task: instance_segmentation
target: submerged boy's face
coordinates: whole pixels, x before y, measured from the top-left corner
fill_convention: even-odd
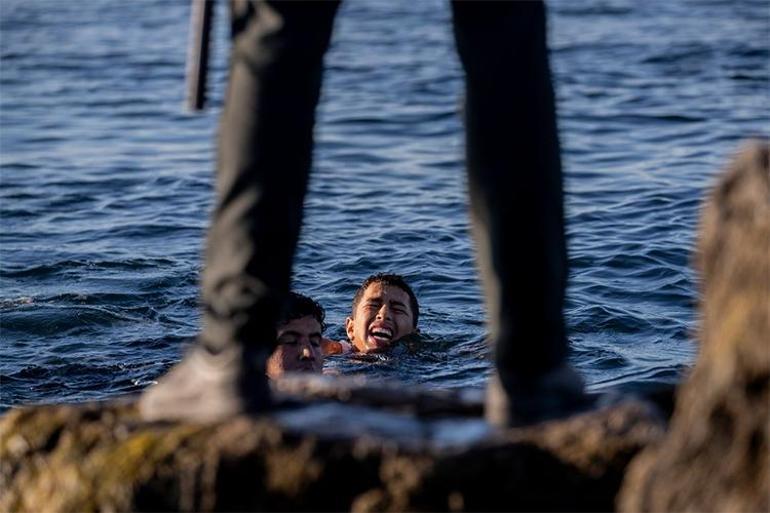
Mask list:
[[[405,336],[415,332],[414,317],[407,292],[398,287],[375,282],[368,286],[356,307],[352,317],[346,318],[346,332],[351,343],[361,352],[378,352],[386,350],[394,343]]]
[[[277,346],[267,362],[267,373],[270,378],[275,378],[286,372],[305,372],[318,373],[322,372],[323,360],[321,345],[322,336],[320,323],[312,316],[305,316],[298,319],[294,319],[279,327],[277,331]]]

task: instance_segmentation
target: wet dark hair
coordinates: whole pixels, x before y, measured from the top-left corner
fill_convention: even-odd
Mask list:
[[[374,283],[379,283],[383,285],[394,286],[399,288],[406,292],[409,297],[410,307],[413,314],[413,326],[417,327],[419,316],[419,306],[416,296],[411,288],[401,275],[384,273],[377,273],[366,278],[356,292],[352,302],[352,312],[351,316],[355,316],[355,311],[367,288]]]
[[[311,316],[317,320],[320,324],[321,332],[325,330],[326,326],[325,321],[325,311],[319,303],[304,295],[294,292],[290,292],[286,300],[282,314],[277,322],[277,326],[282,326],[293,320],[307,316]]]

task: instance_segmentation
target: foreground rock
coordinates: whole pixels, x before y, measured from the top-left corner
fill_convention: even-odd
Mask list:
[[[714,191],[703,213],[697,264],[702,274],[700,355],[691,376],[679,391],[669,433],[662,443],[646,451],[632,464],[619,504],[623,511],[702,511],[749,512],[770,511],[770,297],[770,154],[767,144],[756,143],[746,147]]]
[[[633,402],[532,428],[493,434],[479,417],[460,415],[456,412],[473,412],[478,404],[458,396],[411,391],[406,401],[396,401],[377,388],[364,385],[320,385],[286,387],[305,396],[301,406],[287,404],[278,412],[263,418],[241,418],[209,426],[168,423],[148,424],[140,422],[133,404],[116,404],[38,407],[11,411],[0,422],[0,511],[249,511],[311,510],[315,511],[610,510],[628,462],[642,448],[662,435],[662,422],[647,406]],[[326,400],[331,395],[343,395],[346,403]],[[379,402],[377,409],[359,404],[368,401]]]

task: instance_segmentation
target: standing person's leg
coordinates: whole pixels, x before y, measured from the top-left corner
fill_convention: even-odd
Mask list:
[[[275,323],[289,289],[292,261],[302,222],[303,203],[311,164],[315,110],[320,92],[324,54],[328,46],[338,2],[232,1],[233,40],[228,92],[220,123],[216,203],[208,238],[202,288],[204,326],[197,345],[158,385],[145,393],[139,405],[145,418],[180,418],[196,420],[213,420],[242,412],[263,410],[270,401],[264,366],[275,345]]]
[[[486,296],[490,335],[493,341],[498,375],[491,378],[487,395],[487,418],[495,424],[525,423],[559,415],[581,400],[582,381],[566,364],[567,342],[562,312],[567,274],[560,153],[557,131],[554,96],[547,53],[544,5],[540,2],[500,2],[458,1],[452,3],[456,44],[466,75],[466,96],[465,109],[467,165],[473,230],[477,245],[477,257]]]

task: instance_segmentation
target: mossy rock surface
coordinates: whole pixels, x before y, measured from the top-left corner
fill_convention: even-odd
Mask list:
[[[141,422],[132,403],[45,406],[11,410],[0,421],[0,511],[348,511],[611,510],[626,467],[634,455],[663,434],[663,422],[645,404],[630,402],[607,409],[526,429],[490,432],[478,417],[417,414],[385,408],[314,399],[259,417],[242,417],[211,425]],[[349,429],[340,427],[340,419],[351,419]]]

